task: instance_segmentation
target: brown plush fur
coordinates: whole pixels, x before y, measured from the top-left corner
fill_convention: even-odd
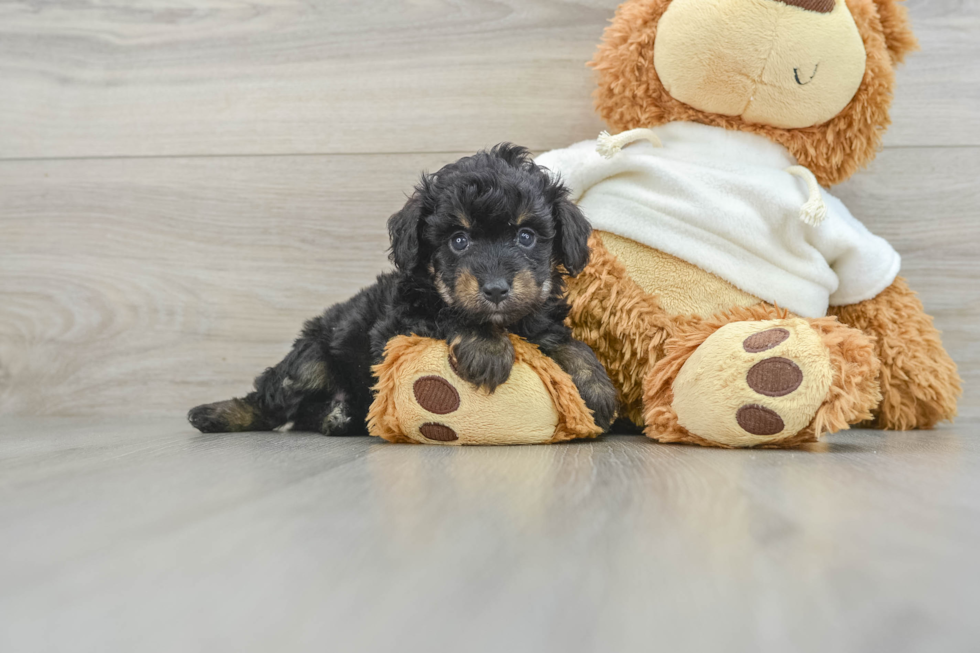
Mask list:
[[[934,327],[932,317],[925,313],[921,301],[900,276],[892,285],[873,299],[850,306],[831,308],[830,313],[838,317],[840,321],[876,337],[876,353],[882,364],[880,381],[883,397],[881,403],[873,412],[873,420],[865,425],[877,428],[899,430],[918,428],[931,428],[941,421],[955,418],[957,400],[961,393],[961,381],[955,364],[942,346],[939,331]]]
[[[654,45],[658,22],[672,0],[632,0],[620,6],[591,65],[598,71],[599,84],[595,94],[597,110],[612,128],[620,130],[655,126],[674,121],[690,121],[759,134],[783,145],[826,186],[839,183],[867,164],[879,150],[882,132],[890,123],[889,112],[894,84],[893,62],[899,61],[916,45],[904,8],[894,0],[846,0],[862,36],[867,54],[866,70],[860,89],[845,109],[827,123],[800,129],[785,129],[745,122],[741,118],[699,111],[673,98],[663,87],[653,64]]]
[[[827,317],[808,321],[820,334],[829,351],[834,374],[828,398],[805,429],[780,440],[770,441],[759,448],[787,448],[818,440],[822,434],[847,429],[849,425],[871,416],[871,410],[881,399],[877,381],[879,368],[871,340],[859,331],[840,324],[836,319]],[[701,344],[721,327],[732,322],[783,319],[791,316],[787,311],[767,304],[760,304],[752,307],[736,308],[707,320],[685,325],[666,344],[666,355],[652,369],[644,382],[645,432],[648,437],[663,442],[678,442],[725,448],[731,447],[693,435],[678,424],[677,415],[671,407],[673,400],[673,383],[684,364]]]
[[[646,293],[629,276],[621,262],[604,247],[599,233],[593,232],[589,242],[592,253],[589,264],[583,273],[569,280],[568,289],[569,316],[568,321],[573,330],[573,337],[591,346],[619,392],[620,414],[638,425],[643,424],[642,380],[647,369],[664,355],[663,345],[679,323],[683,324],[686,319],[668,316],[660,306],[655,296]]]
[[[901,3],[905,0],[874,0],[889,52],[894,64],[903,62],[906,54],[918,49],[918,43],[912,31],[906,7]]]

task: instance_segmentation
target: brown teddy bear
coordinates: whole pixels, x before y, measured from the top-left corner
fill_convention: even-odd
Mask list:
[[[592,264],[569,285],[574,334],[594,349],[620,391],[622,413],[655,440],[725,447],[791,447],[856,423],[886,429],[929,428],[954,416],[961,382],[930,318],[899,273],[900,259],[888,243],[870,233],[824,188],[844,181],[874,158],[889,119],[895,67],[916,44],[904,8],[895,0],[631,0],[621,5],[592,63],[598,73],[597,110],[610,126],[623,133],[544,154],[537,161],[561,176],[594,226]]]

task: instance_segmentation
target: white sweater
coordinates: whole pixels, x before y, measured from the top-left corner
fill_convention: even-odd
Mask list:
[[[720,277],[752,295],[806,317],[824,316],[829,305],[847,305],[873,298],[893,282],[900,268],[900,257],[888,242],[870,233],[837,198],[820,189],[828,214],[817,227],[804,223],[799,215],[809,196],[806,182],[785,171],[797,163],[785,148],[760,136],[692,123],[673,123],[653,129],[664,146],[639,141],[606,160],[596,152],[597,141],[588,141],[541,155],[536,161],[558,175],[572,191],[574,199],[596,229],[620,235],[682,259]]]

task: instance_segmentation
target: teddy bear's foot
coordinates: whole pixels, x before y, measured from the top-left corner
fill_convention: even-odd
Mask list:
[[[817,439],[821,433],[847,427],[847,423],[859,421],[879,400],[876,382],[877,364],[870,341],[862,334],[831,319],[811,320],[793,318],[761,321],[733,321],[716,328],[692,348],[685,360],[665,358],[662,362],[669,369],[673,363],[673,373],[652,375],[650,396],[659,404],[648,409],[647,435],[662,441],[683,441],[727,447],[790,446]],[[669,381],[669,390],[662,386]]]
[[[811,421],[826,398],[831,385],[832,373],[829,352],[818,335],[803,319],[762,322],[744,322],[728,324],[717,331],[704,342],[684,365],[673,385],[674,397],[672,404],[680,426],[700,437],[733,447],[749,447],[787,438],[803,430]]]
[[[369,413],[369,432],[390,441],[450,445],[475,444],[527,444],[548,443],[598,435],[601,431],[596,425],[570,378],[557,364],[525,341],[512,337],[515,353],[515,362],[509,379],[492,393],[464,381],[457,375],[446,342],[412,336],[392,339],[386,350],[385,362],[375,368],[378,381],[376,398]]]

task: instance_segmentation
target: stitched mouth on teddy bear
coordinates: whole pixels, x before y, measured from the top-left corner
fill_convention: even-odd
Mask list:
[[[813,81],[816,76],[819,69],[819,64],[818,62],[814,68],[813,73],[809,77],[805,77],[806,81],[803,81],[804,77],[801,77],[801,68],[794,68],[794,76],[797,84],[804,86],[808,84]]]

